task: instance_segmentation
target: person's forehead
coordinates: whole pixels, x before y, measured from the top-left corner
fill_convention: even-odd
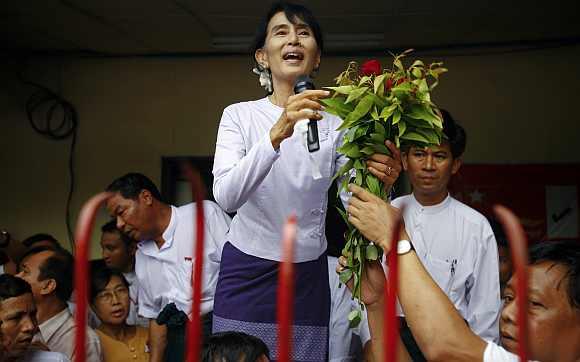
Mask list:
[[[543,297],[552,299],[555,301],[561,301],[568,304],[568,292],[566,276],[567,270],[563,265],[552,263],[554,262],[543,262],[530,266],[528,269],[530,292],[543,296]]]
[[[112,212],[119,206],[124,206],[129,204],[135,200],[133,200],[125,198],[118,192],[116,192],[107,200],[106,205],[107,209]]]
[[[22,264],[25,264],[30,267],[37,267],[47,259],[54,254],[54,251],[50,250],[45,250],[32,254],[28,256],[22,260]]]
[[[122,243],[122,239],[120,231],[116,230],[117,231],[106,231],[102,233],[101,238],[101,243],[106,244],[118,244]]]
[[[8,298],[0,302],[0,316],[3,316],[9,313],[25,312],[31,310],[34,306],[32,297],[32,293],[25,293],[16,297]]]
[[[284,25],[293,26],[308,26],[300,17],[296,16],[292,19],[292,23],[287,17],[286,14],[282,11],[276,13],[270,20],[268,25],[268,29],[272,29],[276,26]]]

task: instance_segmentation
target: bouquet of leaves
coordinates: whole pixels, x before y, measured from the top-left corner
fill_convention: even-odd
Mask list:
[[[382,182],[368,171],[365,164],[366,159],[374,153],[391,154],[385,144],[385,140],[391,140],[396,146],[404,149],[409,146],[427,147],[440,144],[443,137],[442,117],[438,108],[431,100],[431,91],[436,87],[440,75],[447,71],[440,62],[427,65],[416,59],[408,69],[403,64],[403,58],[413,50],[408,50],[398,55],[394,55],[391,68],[383,69],[377,60],[366,61],[360,68],[357,62],[350,62],[345,70],[336,79],[336,87],[326,87],[333,91],[333,97],[322,100],[328,112],[343,118],[343,122],[338,130],[345,130],[344,141],[338,151],[348,157],[349,162],[336,173],[335,177],[344,177],[339,191],[346,190],[349,183],[355,183],[383,199],[388,196]],[[359,300],[360,309],[352,310],[348,317],[351,327],[357,326],[361,319],[364,306],[360,301],[362,271],[366,260],[374,261],[382,259],[382,250],[363,237],[361,233],[348,222],[348,217],[343,211],[339,210],[348,227],[345,246],[341,253],[348,258],[348,267],[340,275],[341,282],[345,283],[354,277],[353,297]]]

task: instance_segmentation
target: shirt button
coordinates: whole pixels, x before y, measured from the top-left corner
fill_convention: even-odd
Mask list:
[[[133,359],[137,359],[137,355],[135,355],[137,354],[133,355]]]
[[[133,348],[132,346],[130,349],[131,352],[134,352],[135,350],[134,346]]]

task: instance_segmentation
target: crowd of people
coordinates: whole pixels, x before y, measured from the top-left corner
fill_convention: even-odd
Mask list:
[[[336,272],[344,270],[347,260],[326,242],[330,229],[340,225],[328,222],[329,196],[334,174],[348,159],[337,151],[343,136],[340,118],[325,112],[319,100],[329,95],[325,90],[308,90],[294,95],[293,85],[299,76],[314,73],[320,68],[324,37],[315,16],[303,5],[275,3],[259,26],[252,53],[257,73],[268,95],[261,99],[233,104],[224,110],[218,131],[213,172],[215,202],[204,201],[204,254],[201,305],[203,340],[202,361],[277,361],[276,294],[282,225],[290,213],[296,214],[298,230],[295,247],[295,294],[291,361],[382,361],[386,272],[381,261],[369,262],[363,271],[362,301],[366,306],[360,326],[351,329],[346,317],[355,303],[348,288],[341,288]],[[411,194],[384,201],[354,184],[337,199],[348,212],[349,221],[385,253],[398,253],[400,286],[398,311],[401,335],[398,345],[400,360],[469,361],[515,361],[518,340],[528,338],[532,361],[579,361],[580,353],[580,244],[576,241],[538,243],[530,250],[529,336],[517,336],[516,295],[503,235],[481,214],[451,196],[447,187],[452,176],[459,171],[467,141],[466,132],[447,111],[443,111],[444,141],[438,147],[411,147],[399,150],[387,140],[390,155],[376,154],[369,156],[366,166],[389,190],[404,170],[412,186]],[[196,205],[175,206],[165,202],[156,185],[146,176],[133,172],[117,177],[104,189],[111,194],[105,205],[112,219],[101,227],[102,258],[90,263],[89,323],[86,344],[86,361],[183,361],[186,349],[185,334],[191,308]],[[50,234],[36,234],[18,243],[5,234],[4,255],[0,279],[0,361],[72,361],[76,356],[74,311],[73,256]],[[306,118],[318,121],[320,149],[311,153],[295,125]],[[400,216],[404,221],[397,250],[390,250],[389,240]]]

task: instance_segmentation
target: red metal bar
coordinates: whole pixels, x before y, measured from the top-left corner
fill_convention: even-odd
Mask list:
[[[277,312],[278,332],[277,351],[278,361],[283,362],[291,362],[292,344],[293,303],[294,301],[294,243],[296,238],[297,228],[297,223],[296,216],[292,215],[288,219],[284,226],[282,243],[283,253],[283,259],[279,266],[277,297]]]
[[[384,354],[384,361],[389,362],[395,362],[397,359],[399,331],[399,325],[396,313],[396,309],[398,282],[398,261],[397,246],[402,225],[402,216],[397,219],[391,237],[390,246],[390,250],[387,256],[386,261],[388,268],[387,286],[385,289],[385,297],[384,326],[383,330],[386,331],[383,336]],[[401,216],[403,211],[401,209]]]
[[[112,194],[103,192],[94,196],[85,203],[82,208],[79,215],[75,232],[75,237],[76,243],[74,280],[76,304],[74,317],[76,326],[75,331],[75,362],[84,362],[86,357],[86,344],[87,310],[89,287],[89,280],[88,259],[91,236],[96,214],[99,208]]]
[[[498,205],[494,205],[494,211],[496,216],[502,225],[509,241],[512,260],[514,266],[516,281],[516,297],[517,315],[518,333],[517,337],[518,343],[518,355],[521,361],[528,361],[528,322],[527,318],[528,300],[528,285],[527,268],[528,262],[527,239],[525,232],[516,215],[504,206]]]
[[[200,356],[201,343],[202,339],[201,328],[201,311],[200,307],[202,290],[202,281],[203,277],[202,272],[203,268],[204,232],[204,210],[203,206],[205,195],[205,189],[199,173],[190,167],[185,167],[184,169],[186,176],[191,182],[191,188],[193,197],[196,203],[196,218],[195,223],[196,229],[194,249],[194,263],[192,279],[192,298],[191,317],[187,327],[187,337],[186,344],[187,348],[186,361],[191,362],[198,361]]]

